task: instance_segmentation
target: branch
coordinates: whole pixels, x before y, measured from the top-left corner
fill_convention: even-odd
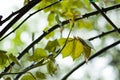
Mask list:
[[[16,72],[14,73],[2,73],[2,75],[14,75],[19,74],[23,74],[25,72]]]
[[[117,27],[107,16],[96,4],[95,2],[91,1],[90,2],[102,15],[112,26],[112,27],[118,31],[119,34],[120,32],[120,31]]]
[[[20,53],[18,57],[17,57],[19,61],[22,57],[23,56],[24,56],[27,51],[28,53],[29,49],[30,49],[37,43],[40,41],[47,35],[56,29],[60,27],[60,25],[58,24],[54,26],[47,31],[45,32],[34,41]],[[99,11],[96,11],[82,15],[80,18],[76,18],[75,21],[81,20],[82,19],[87,18],[91,16],[95,15],[99,13]],[[120,8],[120,4],[116,4],[118,5],[112,6],[101,10],[104,12],[108,12],[107,11],[115,9]],[[6,73],[10,68],[12,66],[16,63],[13,62],[7,66],[4,70],[4,71],[0,73],[2,73]],[[69,22],[69,20],[65,20],[67,21],[63,21],[62,24],[63,25],[70,23]],[[4,75],[1,74],[0,77],[0,78]]]
[[[61,1],[57,1],[47,6],[36,11],[32,13],[23,20],[17,27],[10,32],[0,39],[0,41],[1,41],[14,32],[26,21],[32,16],[40,11],[41,11],[54,5],[60,2]]]
[[[33,0],[31,1],[25,6],[19,10],[19,14],[13,19],[12,20],[12,21],[8,23],[5,27],[6,28],[2,28],[4,29],[0,32],[0,39],[13,25],[26,13],[33,7],[41,1],[42,0]]]
[[[89,39],[88,38],[89,41],[93,40],[97,38],[100,38],[111,33],[116,32],[116,29],[113,30],[105,32],[103,32],[100,34],[96,36]],[[119,29],[120,31],[120,28]]]
[[[3,20],[0,21],[0,26],[6,22],[14,16],[19,13],[19,9],[18,11],[14,12],[11,13],[8,17]]]
[[[104,48],[100,50],[93,55],[88,59],[89,61],[98,56],[102,54],[107,50],[119,44],[120,42],[120,40],[116,42],[108,46],[107,46]],[[86,63],[86,61],[84,61],[79,64],[68,73],[60,80],[65,80],[75,71]]]

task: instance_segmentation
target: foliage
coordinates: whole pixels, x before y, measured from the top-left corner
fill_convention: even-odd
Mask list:
[[[120,5],[117,5],[113,8],[113,6],[112,7],[108,7],[111,3],[111,5],[115,5],[115,3],[116,3],[120,2],[119,0],[110,1],[106,0],[102,1],[103,0],[24,0],[24,5],[22,8],[8,16],[8,18],[4,19],[0,19],[0,25],[4,24],[5,23],[10,19],[9,24],[9,28],[8,25],[4,27],[1,31],[0,36],[1,45],[5,45],[3,44],[7,41],[9,41],[12,43],[11,48],[7,50],[1,46],[0,46],[1,50],[0,51],[0,66],[4,67],[0,67],[1,71],[4,71],[0,73],[0,78],[5,78],[3,79],[8,80],[14,79],[16,80],[20,78],[20,80],[47,80],[51,77],[50,76],[54,78],[55,77],[59,75],[61,78],[60,70],[59,68],[60,64],[58,64],[57,60],[62,54],[62,59],[68,57],[72,58],[73,61],[76,62],[78,61],[79,63],[77,67],[74,67],[70,73],[66,74],[66,76],[62,78],[62,80],[66,80],[74,71],[75,70],[82,66],[85,62],[88,63],[88,61],[97,56],[101,54],[107,50],[113,47],[116,48],[115,49],[113,53],[118,51],[119,48],[114,46],[120,43],[119,39],[120,39],[119,33],[120,35],[120,30],[118,27],[114,28],[113,25],[117,26],[112,22],[112,18],[109,22],[108,20],[109,18],[106,14],[107,11],[119,8],[120,6]],[[28,19],[32,20],[30,17],[34,15],[40,11],[41,15],[43,12],[46,16],[47,20],[46,27],[40,27],[44,31],[39,30],[35,33],[40,37],[31,37],[33,38],[27,37],[28,38],[27,40],[25,35],[30,36],[33,28],[30,28],[31,24],[30,26],[28,22],[27,25],[21,25]],[[24,19],[21,23],[19,23],[18,19],[23,17],[22,16],[30,10],[32,8],[31,12],[36,11],[27,15],[30,15]],[[105,19],[101,19],[101,16],[107,20],[108,22],[109,23],[102,23],[102,25],[100,21]],[[11,27],[16,28],[6,36],[7,32]],[[10,40],[8,36],[12,33],[16,35],[11,39]],[[110,46],[106,46],[109,41],[108,39],[112,39],[111,45]],[[103,5],[103,4],[108,8],[99,9],[99,7]],[[95,38],[100,38],[100,42],[99,39],[96,44],[94,41]],[[84,62],[80,64],[80,59],[81,61],[83,56],[84,58]],[[38,27],[38,26],[34,26],[34,27],[37,31]],[[91,12],[96,8],[98,11]],[[32,40],[31,44],[28,44],[30,40],[31,39]],[[108,24],[111,22],[113,24],[112,26]],[[23,33],[25,37],[22,39],[22,35]],[[36,23],[31,21],[30,23],[34,24]],[[107,54],[103,56],[109,55],[113,56],[111,54]],[[90,33],[95,32],[95,35]],[[96,4],[97,2],[99,5],[98,7]],[[77,31],[81,33],[76,34]],[[97,50],[96,54],[93,53]],[[85,36],[88,39],[84,39]],[[92,57],[91,54],[95,54]],[[23,64],[22,61],[26,61]],[[100,52],[98,50],[101,48]],[[25,55],[26,59],[23,57]],[[62,74],[65,73],[64,70]],[[13,76],[10,75],[10,74],[15,75]],[[101,14],[102,15],[97,15],[97,14]],[[94,16],[95,17],[90,17],[90,16]],[[13,27],[13,23],[15,24]],[[62,64],[63,68],[64,64]],[[105,18],[106,16],[108,19]],[[110,34],[113,33],[114,31],[114,34]],[[88,38],[91,37],[92,35],[92,38]],[[15,22],[18,21],[18,23]],[[16,18],[11,18],[14,17]],[[111,28],[113,27],[114,29]],[[114,42],[117,41],[119,42]],[[36,44],[37,46],[34,45]],[[15,67],[18,66],[20,67]],[[1,15],[0,16],[2,18]]]

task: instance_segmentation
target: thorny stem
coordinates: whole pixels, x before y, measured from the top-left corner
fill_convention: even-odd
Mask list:
[[[29,2],[29,3],[19,10],[19,14],[16,15],[14,19],[13,19],[4,27],[0,33],[0,38],[14,25],[20,18],[32,8],[37,4],[42,1],[40,0],[33,0]]]

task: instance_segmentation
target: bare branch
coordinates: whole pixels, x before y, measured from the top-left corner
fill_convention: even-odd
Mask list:
[[[119,34],[120,32],[120,31],[117,27],[107,16],[96,4],[96,3],[91,1],[91,3],[102,15],[112,26],[112,27],[118,31]]]
[[[0,26],[6,22],[14,16],[18,14],[19,13],[19,9],[18,11],[14,12],[11,13],[8,17],[3,20],[0,21]]]
[[[110,34],[117,31],[116,30],[116,29],[113,30],[105,32],[103,32],[100,34],[96,36],[89,39],[88,40],[90,41],[97,38],[100,38],[106,35]],[[120,31],[120,28],[119,29]]]
[[[9,22],[5,27],[6,28],[2,28],[4,29],[0,32],[0,39],[13,25],[26,13],[33,7],[41,1],[42,0],[33,0],[31,1],[25,6],[19,10],[19,14],[13,19],[11,19],[13,20]]]

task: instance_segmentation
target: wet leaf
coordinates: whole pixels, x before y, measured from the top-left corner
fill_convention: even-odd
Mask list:
[[[47,57],[47,54],[45,50],[41,48],[37,48],[35,51],[35,53],[31,56],[28,58],[32,61],[35,61],[36,62],[43,58]]]

